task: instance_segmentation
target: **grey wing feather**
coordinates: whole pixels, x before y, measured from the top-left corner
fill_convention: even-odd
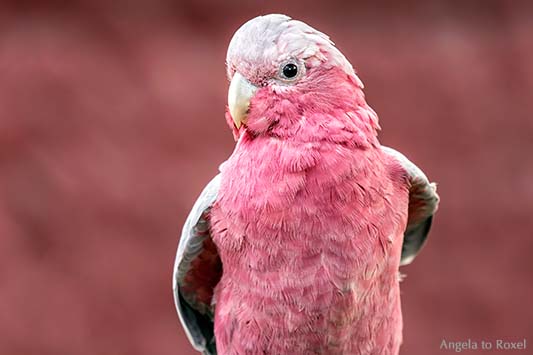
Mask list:
[[[391,148],[382,146],[382,150],[398,161],[407,174],[409,185],[409,211],[407,225],[404,237],[400,265],[406,265],[411,263],[420,250],[424,243],[431,227],[433,216],[438,207],[439,197],[436,191],[436,183],[430,183],[425,174],[402,154]]]
[[[207,310],[199,310],[191,305],[180,291],[180,288],[188,271],[190,270],[192,261],[201,253],[205,239],[210,238],[209,231],[209,223],[205,218],[205,214],[209,211],[216,199],[220,184],[220,175],[217,175],[208,183],[195,203],[184,225],[181,236],[174,265],[173,278],[173,291],[175,304],[179,318],[191,343],[195,349],[207,355],[217,354],[214,342],[213,327],[212,320],[208,314]]]

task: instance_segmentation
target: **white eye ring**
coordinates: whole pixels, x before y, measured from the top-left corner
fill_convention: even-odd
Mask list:
[[[301,63],[296,60],[291,59],[282,63],[279,68],[278,73],[278,77],[281,81],[286,82],[293,82],[297,80],[302,77],[305,72],[305,64]]]

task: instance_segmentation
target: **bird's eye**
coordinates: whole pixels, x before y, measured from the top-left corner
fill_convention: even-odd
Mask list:
[[[296,64],[292,63],[289,63],[285,65],[282,70],[282,73],[285,78],[290,79],[295,78],[298,73],[298,68]]]
[[[277,75],[276,76],[278,80],[287,85],[293,84],[305,75],[305,63],[295,58],[289,59],[281,63],[280,64]]]

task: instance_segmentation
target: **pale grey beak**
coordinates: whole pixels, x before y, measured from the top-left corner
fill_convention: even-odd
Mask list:
[[[252,98],[258,88],[251,83],[239,73],[235,72],[230,84],[228,92],[228,103],[229,111],[237,128],[240,128],[242,124],[245,124],[251,98]]]

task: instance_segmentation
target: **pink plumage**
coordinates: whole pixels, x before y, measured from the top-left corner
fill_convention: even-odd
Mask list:
[[[411,226],[412,234],[425,238],[438,201],[434,186],[397,155],[381,147],[377,139],[378,124],[377,115],[365,102],[361,83],[349,63],[326,36],[303,23],[281,15],[268,15],[251,20],[237,31],[228,50],[228,75],[232,81],[239,80],[238,97],[230,99],[230,111],[243,113],[226,115],[238,141],[232,156],[222,165],[216,195],[205,208],[208,213],[195,219],[208,221],[210,235],[220,259],[213,259],[213,247],[203,233],[192,234],[187,243],[195,243],[194,252],[177,255],[176,291],[195,310],[207,307],[212,313],[199,311],[213,319],[217,354],[398,354],[402,338],[402,327],[398,270],[409,229],[409,206],[422,206]],[[245,109],[239,111],[231,105],[243,105],[239,95],[244,92],[250,94]],[[414,202],[411,192],[415,184],[422,192]],[[206,277],[193,277],[198,272],[217,276],[206,283]],[[212,260],[222,263],[222,275],[218,274]],[[194,330],[188,329],[193,344],[198,345]],[[182,315],[186,328],[191,326],[191,320]],[[182,266],[182,259],[192,259]],[[178,298],[178,312],[183,307]],[[414,175],[421,183],[416,185]]]

